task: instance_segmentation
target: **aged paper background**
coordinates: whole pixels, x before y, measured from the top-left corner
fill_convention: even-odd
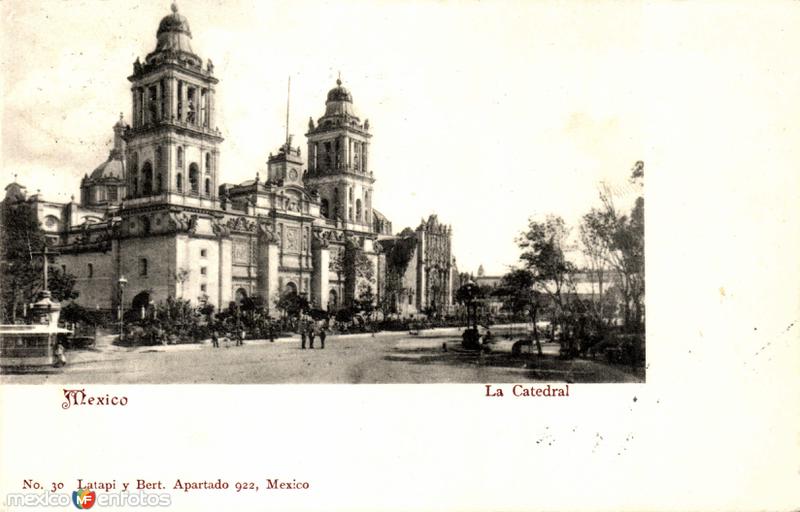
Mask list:
[[[625,164],[639,158],[646,162],[648,383],[639,385],[575,385],[569,400],[486,399],[481,385],[235,386],[92,386],[92,392],[128,395],[128,407],[62,410],[60,386],[6,386],[0,390],[0,491],[18,490],[24,478],[71,482],[78,478],[132,480],[297,478],[313,483],[310,492],[267,495],[192,493],[172,497],[174,510],[790,510],[800,504],[800,392],[798,388],[800,293],[798,241],[800,74],[796,61],[800,5],[796,2],[471,3],[430,2],[391,3],[241,3],[236,24],[290,26],[297,41],[314,37],[301,23],[325,14],[333,25],[345,23],[331,13],[339,9],[365,25],[359,65],[350,51],[323,71],[307,69],[287,38],[285,49],[260,55],[240,40],[221,50],[231,33],[214,34],[218,42],[197,44],[220,61],[234,61],[237,45],[254,66],[277,66],[275,95],[283,94],[285,61],[297,60],[293,73],[325,78],[303,93],[311,106],[298,111],[299,122],[321,109],[321,95],[339,65],[367,84],[370,65],[415,75],[415,60],[402,53],[378,55],[368,39],[381,36],[369,24],[393,30],[385,37],[394,42],[407,38],[416,53],[441,47],[453,31],[474,31],[477,38],[503,33],[502,51],[476,60],[487,72],[469,68],[477,47],[448,47],[438,55],[459,61],[451,74],[452,92],[470,110],[490,121],[498,84],[559,72],[559,64],[591,66],[594,59],[575,57],[620,30],[620,54],[608,49],[603,58],[617,64],[593,71],[595,79],[616,72],[630,81],[632,102],[616,107],[614,92],[595,91],[579,99],[607,108],[609,118],[628,113],[635,121],[620,120],[640,154],[619,158]],[[119,110],[130,112],[123,72],[97,78],[105,66],[104,40],[97,34],[97,67],[57,69],[58,52],[75,52],[69,42],[91,24],[122,26],[132,14],[147,27],[120,57],[125,70],[154,43],[155,24],[169,5],[51,1],[47,2],[3,2],[2,75],[3,184],[26,160],[44,162],[38,171],[32,164],[25,179],[54,191],[75,190],[81,174],[51,177],[54,157],[95,151],[85,161],[93,162],[108,149],[36,143],[34,152],[14,135],[19,119],[21,65],[39,70],[41,83],[23,82],[31,91],[59,87],[50,71],[86,74],[85,84],[105,96],[106,81],[122,91]],[[466,140],[456,168],[441,167],[452,188],[469,198],[489,187],[496,156]],[[552,68],[526,67],[525,56],[534,54],[535,31],[550,23],[550,32],[588,33],[583,45],[552,45],[543,49]],[[212,29],[220,2],[182,2],[198,41]],[[514,135],[536,124],[536,117],[519,116],[515,124],[497,124],[500,140],[511,140],[497,166],[525,155]],[[43,54],[27,41],[32,15],[42,16],[40,31],[63,38],[64,46]],[[504,177],[533,204],[552,195],[521,171]],[[102,142],[115,116],[89,111],[77,125]],[[443,133],[448,130],[424,88],[410,90],[426,107],[414,120],[424,124],[427,111]],[[428,207],[459,213],[448,205],[464,201],[455,193],[415,207],[412,218]],[[482,204],[486,226],[502,224],[508,213],[497,203]],[[277,140],[255,123],[251,127],[264,155]],[[474,9],[485,24],[515,16],[521,22],[481,32]],[[86,97],[52,94],[53,126],[64,103]],[[480,226],[456,232],[462,241],[493,235]],[[392,89],[355,93],[391,103]],[[104,9],[104,16],[77,23],[92,9]],[[390,202],[392,186],[379,182],[383,202]],[[526,23],[539,10],[550,17],[536,25]],[[229,95],[223,108],[248,110]],[[435,139],[429,148],[403,146],[402,151],[437,151]],[[459,79],[473,82],[469,93],[458,93]],[[459,258],[480,245],[461,242]],[[264,123],[282,131],[280,113]],[[523,94],[510,106],[527,113]],[[430,17],[439,29],[414,28]],[[227,74],[219,90],[237,81],[237,75]],[[603,124],[586,139],[602,141]],[[391,153],[393,144],[383,136],[382,150]],[[589,92],[597,85],[589,79],[580,85]],[[486,95],[474,97],[476,80]],[[282,111],[280,95],[269,107]],[[514,260],[498,251],[497,261]],[[382,89],[393,82],[377,77]],[[415,184],[419,191],[437,186]],[[236,169],[225,178],[236,182]]]

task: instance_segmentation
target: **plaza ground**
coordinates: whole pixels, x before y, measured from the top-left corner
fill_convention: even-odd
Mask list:
[[[482,383],[551,382],[644,382],[644,370],[617,366],[594,360],[561,360],[557,358],[558,344],[544,343],[544,358],[533,355],[511,356],[511,344],[522,337],[522,330],[500,333],[491,353],[482,355],[461,349],[459,329],[433,329],[414,335],[404,332],[328,336],[324,350],[319,349],[318,339],[313,350],[301,350],[299,336],[278,339],[273,343],[266,340],[247,340],[242,347],[223,340],[219,349],[209,343],[129,348],[112,345],[113,338],[105,337],[94,349],[67,351],[69,364],[64,368],[2,373],[1,383],[163,384],[174,383],[264,384],[275,383]]]

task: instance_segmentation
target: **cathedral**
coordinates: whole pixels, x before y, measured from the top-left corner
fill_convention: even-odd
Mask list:
[[[159,22],[155,50],[132,64],[130,125],[121,117],[113,127],[114,141],[107,160],[80,181],[80,202],[56,203],[28,193],[16,180],[6,187],[5,201],[30,207],[59,256],[57,264],[76,278],[77,302],[87,307],[106,310],[145,307],[173,296],[223,307],[247,297],[260,297],[267,308],[273,308],[283,293],[303,294],[315,307],[334,311],[366,295],[380,303],[384,294],[392,293],[391,309],[401,315],[433,310],[443,314],[451,309],[456,270],[451,248],[452,230],[432,215],[415,229],[393,236],[391,222],[373,207],[375,177],[370,158],[371,123],[356,114],[351,92],[339,80],[327,94],[323,116],[309,119],[305,151],[288,139],[267,158],[267,174],[238,184],[223,183],[220,162],[224,138],[216,124],[216,89],[219,83],[211,59],[202,60],[193,50],[190,24],[173,3],[172,12]],[[414,240],[408,263],[399,273],[385,253],[399,237]],[[393,273],[402,277],[388,291],[386,278]]]

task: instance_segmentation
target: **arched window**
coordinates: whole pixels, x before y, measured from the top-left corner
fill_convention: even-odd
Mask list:
[[[151,163],[148,161],[143,165],[142,172],[142,195],[146,196],[152,194],[153,176],[153,171]]]
[[[182,191],[183,187],[182,178],[182,174],[177,172],[176,177],[176,188],[178,191]]]
[[[205,181],[205,194],[208,196],[212,195],[211,194],[211,180],[208,178],[206,178]]]
[[[191,192],[198,193],[199,191],[199,172],[198,167],[196,163],[192,163],[189,167],[189,174],[190,188]]]
[[[287,295],[295,295],[299,292],[298,291],[296,284],[292,282],[288,282],[285,287],[284,290],[284,294]]]
[[[155,193],[158,194],[162,192],[162,176],[160,172],[158,172],[155,177]]]
[[[356,199],[356,219],[360,221],[361,219],[362,221],[362,204],[360,199]]]
[[[140,258],[139,263],[139,275],[142,276],[147,276],[148,274],[148,260],[145,258]]]
[[[184,157],[184,152],[183,147],[178,146],[177,151],[177,167],[182,170],[184,163],[183,165]]]
[[[87,276],[88,278],[92,278],[93,276],[93,265],[92,263],[88,263],[87,268]]]
[[[328,200],[323,198],[321,201],[320,212],[323,217],[328,218],[329,218],[329,204]]]
[[[205,172],[210,174],[211,170],[211,155],[210,153],[206,153],[205,158]]]
[[[328,308],[331,309],[335,308],[338,304],[338,294],[336,290],[332,289],[329,292]]]

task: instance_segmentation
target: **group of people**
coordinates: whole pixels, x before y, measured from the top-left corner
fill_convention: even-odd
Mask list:
[[[328,329],[327,320],[321,321],[316,321],[307,317],[299,318],[298,328],[301,338],[301,349],[306,349],[306,344],[308,341],[308,348],[313,349],[315,341],[318,337],[320,344],[319,348],[324,349]],[[235,340],[235,346],[239,346],[243,345],[247,332],[243,324],[240,320],[233,327],[223,324],[218,324],[213,327],[211,331],[211,340],[212,348],[220,348],[220,338],[226,338]],[[276,326],[270,325],[267,331],[270,342],[275,342]]]
[[[222,333],[224,338],[233,339],[235,342],[235,346],[243,346],[247,333],[244,324],[239,320],[232,328],[228,328],[223,324],[219,324],[214,326],[211,331],[211,342],[213,348],[219,348],[220,333]],[[275,328],[269,328],[268,333],[270,343],[275,341]]]
[[[321,350],[325,348],[325,342],[327,335],[327,320],[318,322],[311,319],[302,319],[299,326],[301,337],[301,349],[306,349],[306,341],[308,340],[310,349],[314,349],[314,342],[316,337],[319,337]]]

